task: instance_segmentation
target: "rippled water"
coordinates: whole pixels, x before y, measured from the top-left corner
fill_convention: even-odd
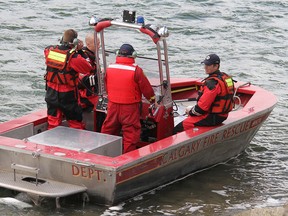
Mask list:
[[[0,0],[0,91],[0,123],[44,107],[44,64],[43,49],[48,45],[56,43],[65,29],[74,27],[82,39],[90,29],[88,22],[90,16],[119,18],[124,9],[136,10],[138,15],[143,15],[147,23],[166,24],[171,31],[168,41],[170,56],[170,67],[172,76],[196,77],[205,77],[200,61],[208,54],[214,52],[221,57],[221,69],[233,75],[236,80],[249,81],[273,92],[279,99],[278,104],[268,119],[252,141],[250,147],[238,157],[208,170],[190,176],[182,180],[137,197],[113,208],[96,206],[91,203],[83,208],[81,204],[67,202],[62,209],[56,210],[53,204],[19,211],[14,207],[0,204],[0,208],[2,215],[141,215],[229,215],[245,209],[267,206],[278,206],[288,202],[288,121],[287,106],[288,30],[288,2],[284,0],[185,0],[156,0],[106,1],[46,0],[10,0],[4,2]],[[137,41],[137,38],[129,38],[119,35],[113,43],[120,45],[124,42]],[[147,48],[142,44],[133,44],[139,53]],[[0,196],[12,196],[8,191],[2,190]]]

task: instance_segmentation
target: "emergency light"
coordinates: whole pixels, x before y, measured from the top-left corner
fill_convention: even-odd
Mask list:
[[[123,22],[130,23],[135,23],[135,19],[136,13],[135,11],[124,10],[123,13]]]

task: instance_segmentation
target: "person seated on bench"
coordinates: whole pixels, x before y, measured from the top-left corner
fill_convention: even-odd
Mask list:
[[[175,134],[187,130],[191,129],[196,126],[213,126],[221,124],[225,120],[227,119],[229,112],[233,109],[234,105],[233,99],[234,91],[234,82],[232,78],[228,75],[226,73],[220,72],[220,59],[218,55],[214,54],[210,54],[201,62],[204,66],[205,71],[208,77],[204,79],[197,99],[197,103],[195,106],[186,108],[186,114],[188,114],[187,118],[175,126],[173,130],[173,134]]]

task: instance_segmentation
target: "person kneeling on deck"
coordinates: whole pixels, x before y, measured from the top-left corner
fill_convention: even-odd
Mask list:
[[[209,76],[203,80],[203,84],[199,92],[199,95],[197,99],[197,103],[195,106],[186,108],[186,114],[188,114],[187,118],[174,127],[173,134],[187,130],[191,129],[196,126],[213,126],[221,124],[228,117],[228,113],[233,109],[234,105],[233,97],[234,91],[234,82],[232,78],[228,75],[226,73],[220,72],[220,58],[215,54],[210,54],[200,63],[204,65],[205,72]]]
[[[105,80],[106,80],[108,99],[108,104],[107,115],[100,132],[113,135],[119,135],[122,128],[123,136],[123,153],[125,153],[136,149],[136,145],[140,140],[141,127],[140,120],[140,104],[143,94],[145,98],[151,102],[154,102],[154,91],[149,81],[140,67],[135,63],[136,53],[133,47],[129,44],[123,44],[117,52],[116,63],[112,64],[108,66]]]

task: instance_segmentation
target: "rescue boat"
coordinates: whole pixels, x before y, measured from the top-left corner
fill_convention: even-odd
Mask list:
[[[84,118],[88,130],[80,130],[67,127],[64,120],[63,125],[47,131],[47,116],[46,109],[36,111],[21,117],[0,124],[0,187],[20,192],[24,192],[34,197],[35,204],[40,204],[41,198],[55,198],[57,207],[60,206],[60,198],[82,194],[84,202],[88,200],[96,204],[113,205],[197,171],[228,160],[238,155],[245,150],[257,132],[268,117],[277,103],[276,97],[271,93],[248,82],[237,82],[234,96],[235,106],[228,118],[221,125],[210,127],[198,127],[173,135],[172,131],[174,126],[185,118],[185,108],[194,104],[201,84],[201,78],[180,78],[170,77],[167,44],[166,40],[169,35],[167,27],[159,27],[144,24],[143,17],[138,17],[135,21],[135,13],[125,13],[122,20],[91,18],[90,23],[95,31],[95,45],[100,39],[101,49],[96,48],[96,56],[98,71],[99,100],[96,109],[85,114]],[[110,52],[105,49],[104,32],[108,28],[112,30],[132,30],[138,34],[143,34],[155,47],[157,58],[143,57],[141,59],[153,61],[156,66],[150,71],[144,70],[154,88],[159,105],[155,107],[143,98],[141,122],[142,128],[141,141],[138,149],[124,154],[122,152],[122,137],[99,133],[99,126],[106,113],[107,101],[103,79],[109,61],[107,56]]]

